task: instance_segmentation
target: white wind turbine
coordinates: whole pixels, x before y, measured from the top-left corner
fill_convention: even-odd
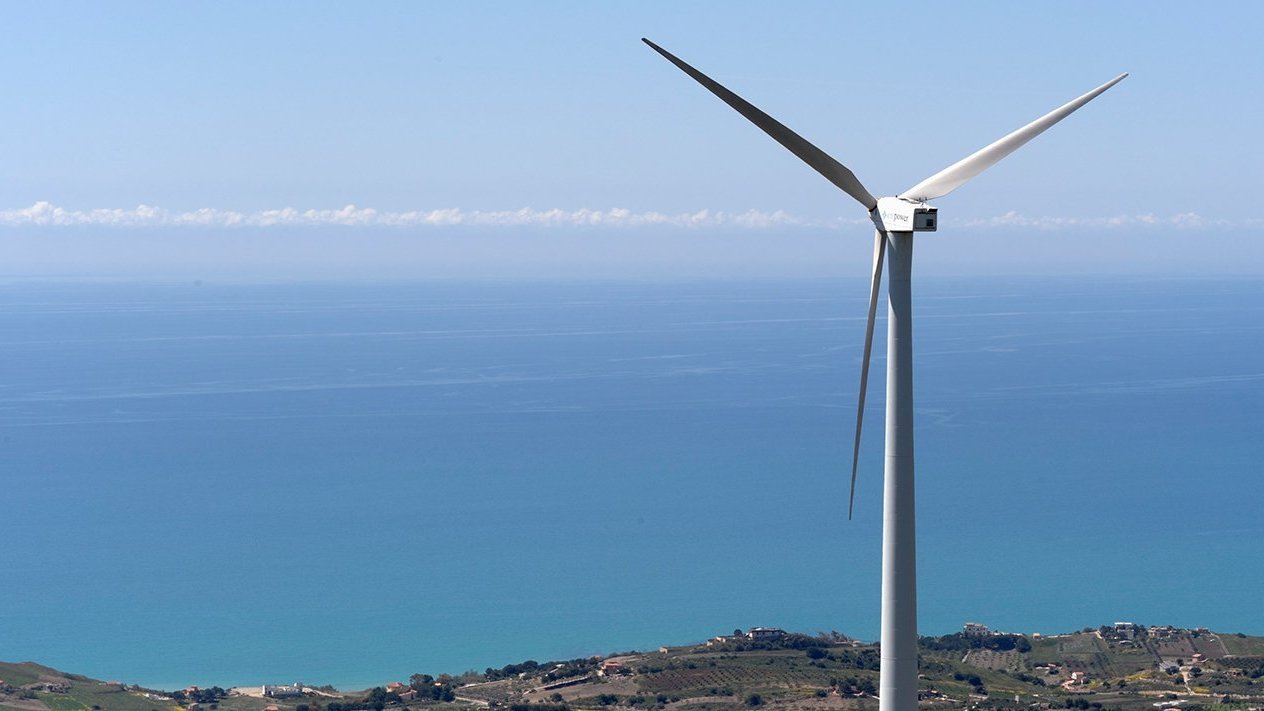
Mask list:
[[[849,169],[759,109],[647,39],[643,41],[864,206],[876,228],[869,304],[860,379],[849,503],[851,517],[874,325],[884,256],[888,256],[889,286],[888,344],[882,566],[880,711],[914,711],[917,706],[917,650],[915,540],[911,301],[911,263],[914,231],[936,231],[937,209],[925,202],[948,194],[1128,76],[1124,74],[1071,101],[929,177],[895,197],[874,198]]]

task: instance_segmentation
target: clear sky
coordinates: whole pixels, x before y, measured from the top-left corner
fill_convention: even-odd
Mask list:
[[[0,82],[0,274],[19,277],[53,274],[476,275],[863,274],[870,233],[861,208],[638,41],[646,35],[772,114],[849,166],[876,195],[893,194],[1123,70],[1131,77],[965,187],[939,200],[943,230],[920,241],[919,269],[944,272],[1071,271],[1264,272],[1264,220],[1254,188],[1264,170],[1264,140],[1260,139],[1263,3],[1113,3],[603,3],[51,2],[1,5]]]

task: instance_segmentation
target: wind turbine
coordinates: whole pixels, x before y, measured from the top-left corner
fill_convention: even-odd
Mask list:
[[[888,266],[888,345],[882,563],[880,711],[914,711],[917,707],[917,655],[912,359],[911,264],[914,232],[936,231],[937,209],[926,202],[948,194],[1128,76],[1124,73],[923,180],[895,197],[875,198],[848,168],[751,104],[644,37],[643,41],[862,205],[876,227],[871,285],[858,399],[849,504],[849,519],[853,508],[861,433],[877,303],[884,257]]]

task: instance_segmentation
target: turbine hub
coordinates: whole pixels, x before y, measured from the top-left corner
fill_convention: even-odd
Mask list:
[[[878,229],[888,232],[904,232],[937,231],[937,208],[923,202],[912,201],[896,197],[885,197],[879,199],[871,217]]]

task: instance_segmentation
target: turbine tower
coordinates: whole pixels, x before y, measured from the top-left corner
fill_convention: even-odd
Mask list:
[[[929,177],[895,197],[875,198],[848,168],[748,102],[644,37],[643,41],[865,207],[876,229],[867,321],[860,376],[849,503],[849,519],[853,508],[861,433],[876,311],[884,259],[888,269],[888,344],[882,562],[880,711],[914,711],[917,707],[917,657],[912,356],[911,270],[914,232],[936,232],[937,209],[926,203],[950,193],[1126,77],[1125,73],[1071,101]]]

